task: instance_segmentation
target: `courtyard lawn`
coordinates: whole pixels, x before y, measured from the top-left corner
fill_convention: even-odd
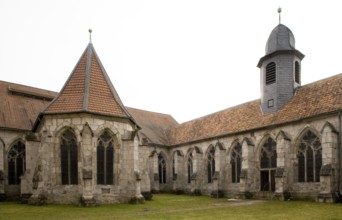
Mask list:
[[[203,196],[172,195],[167,194],[154,195],[153,201],[146,201],[145,204],[135,205],[124,204],[106,205],[90,208],[85,208],[72,205],[59,205],[33,206],[18,204],[11,202],[0,202],[0,219],[8,220],[15,219],[35,220],[44,219],[54,220],[55,219],[80,219],[84,220],[107,219],[240,219],[275,219],[280,220],[285,219],[289,219],[293,220],[298,219],[342,219],[342,204],[327,204],[299,201],[289,201],[285,202],[279,201],[241,200],[216,199]]]

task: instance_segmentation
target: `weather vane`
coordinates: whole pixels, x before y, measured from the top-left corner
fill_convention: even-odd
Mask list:
[[[281,24],[281,14],[282,10],[280,6],[278,9],[279,17],[279,24]]]
[[[87,30],[89,31],[89,42],[92,43],[91,32],[92,34],[92,29]]]

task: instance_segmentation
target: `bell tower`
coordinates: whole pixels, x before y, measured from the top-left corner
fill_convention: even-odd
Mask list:
[[[283,24],[280,24],[280,14],[281,10],[278,10],[279,14],[279,24],[272,31],[266,44],[265,55],[259,61],[257,66],[260,68],[260,77],[261,99],[261,107],[263,114],[273,113],[283,107],[293,96],[295,92],[295,89],[301,85],[301,61],[305,56],[299,51],[295,49],[295,39],[291,30]]]

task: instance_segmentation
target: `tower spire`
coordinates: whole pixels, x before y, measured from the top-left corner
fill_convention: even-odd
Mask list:
[[[92,29],[87,30],[89,31],[89,43],[92,43],[92,37],[91,39]]]
[[[281,24],[281,14],[282,10],[280,6],[278,9],[279,19],[279,24]]]

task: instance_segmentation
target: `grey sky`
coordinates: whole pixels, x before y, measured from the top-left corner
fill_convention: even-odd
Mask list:
[[[170,114],[179,122],[186,121],[259,98],[259,70],[256,66],[259,58],[263,56],[267,39],[272,30],[278,23],[277,7],[282,6],[282,23],[291,29],[296,39],[296,48],[306,55],[302,63],[302,85],[342,72],[342,65],[340,51],[342,51],[342,13],[340,13],[342,2],[337,0],[315,1],[282,0],[234,1],[182,0],[164,1],[160,0],[150,1],[138,0],[134,1],[68,0],[51,1],[47,0],[0,0],[0,80],[8,81],[51,90],[59,91],[73,69],[89,41],[88,29],[93,28],[92,40],[95,48],[106,70],[125,105],[142,109]]]

